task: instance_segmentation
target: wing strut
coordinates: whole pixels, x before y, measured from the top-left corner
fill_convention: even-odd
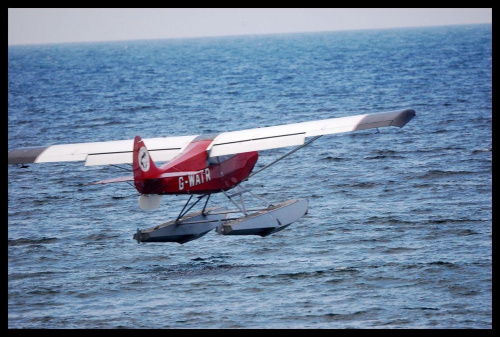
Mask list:
[[[267,168],[281,160],[299,150],[304,147],[308,145],[322,136],[323,135],[319,135],[312,138],[306,142],[302,145],[299,146],[280,157],[274,161],[255,172],[254,172],[247,177],[244,181],[248,180],[251,177],[262,171]]]

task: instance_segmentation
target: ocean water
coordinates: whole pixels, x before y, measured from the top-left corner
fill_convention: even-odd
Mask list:
[[[8,166],[8,328],[323,328],[492,328],[492,25],[470,25],[443,27],[101,43],[13,46],[8,47],[8,149],[29,146],[153,137],[202,134],[409,108],[415,109],[418,115],[403,128],[388,128],[325,136],[252,178],[245,186],[274,202],[303,197],[309,200],[309,214],[282,231],[269,236],[222,236],[212,232],[187,244],[167,243],[138,244],[132,238],[137,228],[148,228],[175,218],[186,200],[185,196],[164,197],[159,210],[144,212],[137,207],[137,191],[127,184],[88,185],[96,181],[129,174],[115,166],[85,167],[82,162]],[[256,170],[285,153],[288,149],[262,151]],[[213,196],[210,205],[229,205],[223,196]]]

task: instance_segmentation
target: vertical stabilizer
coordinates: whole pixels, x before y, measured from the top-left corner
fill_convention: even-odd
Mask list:
[[[142,139],[137,135],[134,140],[133,163],[134,183],[137,189],[140,193],[144,193],[144,181],[159,176],[161,172],[153,161]]]

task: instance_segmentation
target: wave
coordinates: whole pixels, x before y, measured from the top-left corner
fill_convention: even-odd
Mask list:
[[[467,175],[476,174],[475,172],[459,170],[459,171],[438,170],[431,170],[427,172],[420,176],[418,176],[418,178],[427,179],[440,178],[445,177],[449,177],[459,175]]]
[[[8,239],[8,246],[28,245],[39,244],[48,244],[56,242],[60,239],[56,238],[50,238],[42,237],[44,238],[34,239],[23,238],[15,239]]]
[[[473,150],[472,153],[473,154],[477,154],[487,152],[492,152],[492,147],[488,147],[488,148]]]
[[[321,161],[338,162],[346,161],[350,160],[349,158],[345,158],[337,157],[328,156],[320,159]]]
[[[351,267],[338,267],[324,270],[306,271],[297,272],[293,272],[274,274],[267,274],[251,275],[246,278],[254,278],[265,279],[269,278],[274,279],[284,279],[288,280],[293,279],[302,279],[311,277],[315,278],[319,276],[328,276],[350,274],[356,274],[360,272],[357,268]]]

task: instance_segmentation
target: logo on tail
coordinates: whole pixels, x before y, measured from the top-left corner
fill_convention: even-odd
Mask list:
[[[150,192],[146,182],[147,180],[156,178],[162,173],[160,169],[154,163],[151,156],[148,151],[146,146],[143,141],[139,136],[136,136],[134,140],[133,160],[133,164],[134,184],[139,192],[148,194],[152,192]]]
[[[145,146],[143,146],[139,149],[138,154],[138,158],[139,165],[141,169],[143,172],[147,172],[150,168],[150,161],[149,154]]]

